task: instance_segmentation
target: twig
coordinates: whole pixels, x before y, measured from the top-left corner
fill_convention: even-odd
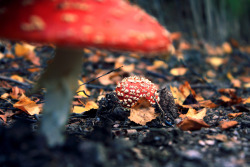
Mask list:
[[[121,66],[121,67],[114,69],[100,76],[89,81],[85,83],[80,85],[80,86],[85,85],[98,79],[106,75],[111,73],[112,72],[116,71],[124,66]]]
[[[98,79],[106,75],[110,74],[110,73],[115,71],[123,67],[122,65],[121,67],[114,69],[102,75],[87,82],[80,85],[80,86],[85,85],[96,80],[97,79]],[[80,90],[82,91],[78,91],[77,93],[82,92],[88,97],[90,97],[89,94],[88,96],[84,90]]]
[[[13,82],[21,85],[27,87],[31,87],[31,85],[27,83],[25,83],[12,79],[8,77],[2,76],[0,76],[0,80],[3,80]]]

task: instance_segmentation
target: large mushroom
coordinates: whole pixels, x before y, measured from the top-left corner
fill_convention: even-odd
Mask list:
[[[172,47],[168,31],[158,23],[156,19],[147,14],[136,5],[130,5],[126,0],[17,0],[9,0],[7,1],[0,1],[0,21],[1,25],[0,38],[14,40],[23,40],[28,42],[51,43],[56,44],[56,54],[53,62],[49,64],[47,69],[41,77],[38,83],[39,87],[46,87],[45,103],[43,111],[43,117],[40,131],[44,134],[48,141],[49,145],[54,146],[63,142],[63,133],[70,109],[73,96],[77,88],[77,80],[81,71],[82,59],[83,56],[82,47],[94,47],[118,50],[134,51],[148,53],[168,52]]]

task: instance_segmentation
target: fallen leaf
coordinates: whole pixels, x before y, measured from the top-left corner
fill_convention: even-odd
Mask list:
[[[238,113],[229,113],[228,116],[230,119],[236,118],[237,117],[243,114],[242,113],[242,112]]]
[[[17,75],[12,75],[10,78],[17,81],[21,82],[25,82],[25,79]]]
[[[209,139],[215,139],[219,141],[226,142],[228,139],[226,135],[222,134],[219,134],[215,135],[207,135],[205,136]]]
[[[243,104],[245,104],[250,103],[250,97],[248,97],[248,98],[243,100]]]
[[[217,90],[219,91],[217,92],[222,93],[227,93],[225,94],[235,93],[236,91],[236,89],[230,88],[222,88]]]
[[[87,89],[85,85],[81,85],[84,83],[80,80],[78,80],[78,83],[79,87],[77,91],[79,93],[76,93],[80,96],[87,98],[88,96],[86,95],[90,95],[90,91]]]
[[[222,46],[224,52],[228,54],[232,53],[232,49],[231,45],[227,42],[224,42]]]
[[[178,89],[178,88],[170,86],[171,93],[172,93],[176,104],[181,105],[182,105],[186,98]]]
[[[180,76],[184,75],[187,71],[187,68],[183,67],[177,67],[179,68],[174,68],[170,70],[170,73],[174,76]]]
[[[219,127],[223,130],[225,130],[236,126],[237,124],[238,126],[238,122],[236,121],[220,121],[219,123]]]
[[[228,61],[224,58],[216,57],[210,57],[206,59],[206,61],[216,68],[227,62]]]
[[[31,100],[23,94],[19,99],[19,101],[14,104],[13,107],[17,108],[25,112],[30,115],[39,114],[41,110],[40,106],[35,102]]]
[[[17,43],[15,46],[15,52],[16,56],[20,57],[23,56],[27,55],[30,51],[30,49],[25,46],[21,44]]]
[[[12,90],[10,94],[8,95],[10,95],[12,99],[19,99],[20,96],[25,93],[25,90],[22,89],[16,86],[11,88],[13,89]]]
[[[5,93],[1,95],[2,100],[3,99],[7,99],[9,97],[9,93]]]
[[[150,103],[147,99],[143,97],[144,98],[139,99],[137,103],[133,106],[132,107],[130,112],[130,116],[128,118],[132,121],[138,124],[142,125],[146,125],[146,123],[151,121],[155,119],[160,114],[155,113],[154,108],[155,107],[152,107]]]
[[[180,40],[180,39],[182,35],[182,33],[180,32],[173,32],[170,34],[170,38],[174,41],[175,39],[176,41]]]
[[[177,128],[178,126],[181,130],[185,131],[192,130],[190,131],[195,130],[199,130],[203,127],[211,127],[208,124],[203,121],[203,120],[190,117],[186,117],[184,120],[177,124]]]
[[[97,104],[93,101],[88,101],[84,107],[80,106],[74,106],[73,111],[71,112],[80,114],[86,111],[88,111],[92,109],[98,109],[99,108]]]
[[[14,113],[10,110],[5,111],[5,112],[0,109],[0,110],[3,115],[0,115],[0,117],[4,122],[5,124],[7,122],[7,118],[8,118],[14,115]]]

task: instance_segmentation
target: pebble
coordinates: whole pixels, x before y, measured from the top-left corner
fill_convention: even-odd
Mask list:
[[[184,152],[183,151],[183,156],[188,159],[191,160],[199,160],[203,158],[202,154],[198,151],[196,150],[188,150]]]
[[[206,144],[203,140],[199,140],[198,142],[201,146],[205,146]]]
[[[215,140],[205,140],[205,142],[206,144],[211,146],[215,144]]]

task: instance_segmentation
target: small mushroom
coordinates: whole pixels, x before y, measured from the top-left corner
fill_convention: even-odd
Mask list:
[[[158,23],[156,19],[150,16],[140,8],[134,5],[130,5],[126,0],[74,0],[70,1],[60,0],[9,0],[7,1],[0,1],[0,21],[1,25],[0,38],[14,40],[22,40],[30,42],[48,43],[52,43],[56,45],[56,54],[53,63],[49,64],[47,69],[41,77],[36,88],[42,87],[46,88],[45,103],[43,111],[43,118],[41,124],[41,133],[45,135],[49,145],[53,146],[63,143],[63,134],[70,109],[73,96],[77,88],[77,80],[82,68],[82,60],[83,56],[82,47],[95,47],[116,50],[123,50],[150,53],[167,52],[172,49],[171,41],[167,30]]]
[[[115,90],[116,93],[119,100],[122,105],[123,106],[127,108],[131,108],[139,99],[143,97],[147,99],[151,104],[155,104],[155,98],[158,102],[159,100],[159,99],[156,86],[152,82],[147,79],[143,78],[145,77],[132,76],[130,77],[124,78],[117,86]]]

